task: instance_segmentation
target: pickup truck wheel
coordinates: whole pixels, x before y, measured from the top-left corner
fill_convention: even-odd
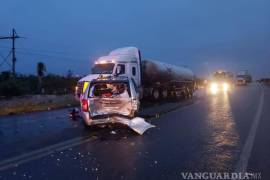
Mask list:
[[[160,94],[159,89],[158,90],[157,88],[153,90],[152,95],[152,96],[154,100],[158,100],[160,98]]]
[[[90,127],[83,119],[83,122],[82,122],[85,130],[89,130],[90,128]]]

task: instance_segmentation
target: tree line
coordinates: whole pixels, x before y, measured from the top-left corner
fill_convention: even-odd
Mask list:
[[[75,88],[76,84],[80,77],[74,77],[71,70],[69,70],[66,76],[62,76],[50,73],[46,73],[46,67],[44,63],[38,61],[36,69],[37,72],[36,75],[11,74],[13,73],[6,71],[0,73],[0,98],[7,97],[20,96],[24,95],[43,94],[53,94],[60,95],[65,94],[74,93]]]

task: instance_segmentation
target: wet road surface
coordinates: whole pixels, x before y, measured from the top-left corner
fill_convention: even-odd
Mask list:
[[[147,130],[144,135],[140,136],[128,128],[119,125],[103,128],[85,128],[80,120],[74,121],[68,119],[68,109],[20,115],[8,116],[0,118],[0,180],[5,179],[183,179],[182,172],[232,172],[241,171],[257,173],[261,173],[261,179],[270,179],[270,138],[269,134],[270,124],[270,87],[252,84],[246,87],[237,87],[229,94],[210,95],[201,90],[193,100],[188,100],[177,103],[167,103],[145,108],[141,115],[148,118],[148,121],[157,127]]]

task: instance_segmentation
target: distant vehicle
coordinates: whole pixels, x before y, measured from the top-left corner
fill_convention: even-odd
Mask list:
[[[110,52],[108,56],[104,56],[95,61],[92,69],[92,73],[85,77],[79,80],[76,89],[76,96],[80,101],[84,120],[89,126],[95,117],[117,115],[122,115],[130,117],[134,117],[138,112],[141,98],[149,98],[153,100],[158,100],[170,98],[177,98],[182,96],[186,98],[191,98],[196,88],[196,85],[193,72],[187,68],[168,64],[151,60],[141,60],[140,51],[134,47],[127,47],[125,48],[120,48]],[[114,86],[122,88],[125,87],[129,95],[124,98],[120,98],[113,93]],[[106,93],[102,94],[104,90]]]
[[[260,83],[268,84],[269,86],[270,82],[270,78],[262,78],[257,81]]]
[[[235,84],[239,86],[246,85],[247,85],[247,82],[245,78],[241,77],[236,77],[236,83]]]
[[[242,79],[241,78],[245,80],[245,83],[251,83],[252,81],[252,77],[249,73],[248,70],[241,70],[243,71],[239,71],[236,76],[236,78]]]
[[[214,72],[212,76],[209,84],[208,85],[208,90],[213,94],[215,94],[219,92],[228,92],[232,90],[233,86],[233,80],[234,78],[232,73],[223,70],[219,70],[219,71]]]

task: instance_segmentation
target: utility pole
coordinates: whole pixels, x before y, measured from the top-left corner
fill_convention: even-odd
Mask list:
[[[12,73],[14,74],[16,73],[15,68],[16,58],[15,45],[15,41],[17,38],[21,38],[21,37],[17,35],[15,30],[13,27],[12,31],[12,35],[10,36],[0,36],[0,40],[3,39],[11,39],[12,41]]]

